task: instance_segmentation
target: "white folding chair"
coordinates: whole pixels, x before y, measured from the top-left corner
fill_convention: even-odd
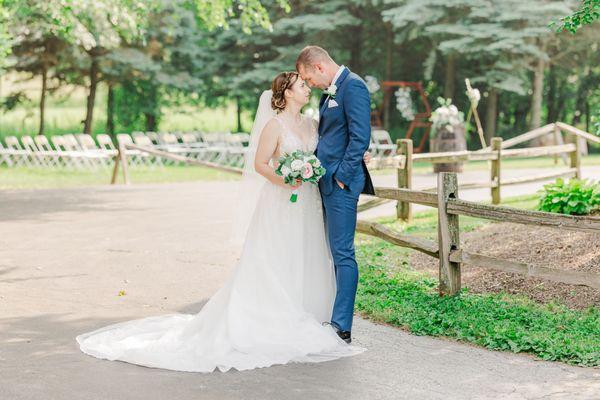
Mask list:
[[[97,169],[98,165],[98,161],[96,156],[85,150],[80,144],[77,140],[74,134],[62,134],[64,148],[71,154],[73,155],[74,160],[79,163],[82,168]]]
[[[14,164],[11,158],[12,154],[12,150],[9,149],[4,147],[1,141],[0,142],[0,163],[1,165],[3,161],[8,167],[12,167]]]
[[[380,129],[376,129],[372,131],[371,136],[375,144],[374,149],[376,153],[376,157],[390,157],[396,155],[396,146],[393,142],[389,133],[385,130]]]
[[[185,148],[186,156],[191,157],[198,159],[205,159],[207,151],[205,143],[199,140],[196,134],[188,132],[189,133],[181,133],[180,138],[182,147]]]
[[[45,157],[36,145],[32,137],[28,135],[21,136],[21,142],[26,150],[30,152],[31,157],[34,164],[39,167],[46,167],[49,165],[46,161]]]
[[[76,134],[75,137],[80,146],[91,161],[95,161],[104,167],[109,166],[110,162],[110,155],[106,153],[103,149],[98,146],[91,135],[87,134]]]
[[[230,134],[227,138],[228,149],[224,162],[229,165],[239,167],[243,166],[244,160],[244,156],[248,148],[243,144],[247,144],[250,139],[244,135],[246,134]]]
[[[140,155],[144,161],[146,165],[154,166],[158,165],[163,166],[163,162],[161,157],[150,154],[142,151]],[[143,134],[139,135],[133,135],[132,133],[134,143],[139,146],[151,148],[154,148],[155,146],[149,137]]]
[[[61,159],[58,152],[54,149],[52,147],[49,142],[47,137],[42,135],[36,135],[33,139],[38,149],[45,154],[45,158],[48,164],[54,166],[58,167],[62,166]]]
[[[212,162],[223,163],[227,160],[229,153],[230,145],[229,147],[228,138],[231,134],[228,132],[217,132],[213,133],[204,133],[202,137],[207,149],[206,153],[207,155],[206,159]]]
[[[130,156],[131,158],[132,165],[138,166],[142,164],[146,164],[148,162],[141,159],[141,152],[137,150],[128,149],[124,152],[126,156]],[[134,144],[132,137],[128,134],[121,133],[116,135],[117,141],[119,145],[124,147],[129,144]]]
[[[12,150],[13,157],[13,161],[15,162],[17,166],[31,166],[30,157],[30,152],[23,148],[19,142],[18,138],[15,136],[8,136],[5,138],[5,142],[8,149]]]
[[[156,145],[160,144],[159,135],[155,132],[150,131],[145,133],[145,135]]]
[[[51,136],[50,140],[65,167],[79,169],[81,169],[85,167],[81,159],[83,155],[83,153],[79,151],[75,151],[71,149],[71,147],[67,142],[63,136],[55,135],[57,136]]]
[[[116,152],[116,148],[111,138],[108,134],[97,134],[96,139],[100,148],[105,150],[108,151],[112,152],[113,156]]]

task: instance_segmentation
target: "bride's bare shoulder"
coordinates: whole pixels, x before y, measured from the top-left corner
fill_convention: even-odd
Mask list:
[[[273,135],[278,135],[282,130],[282,126],[280,122],[277,118],[278,117],[272,117],[272,118],[268,120],[263,129],[262,134]]]

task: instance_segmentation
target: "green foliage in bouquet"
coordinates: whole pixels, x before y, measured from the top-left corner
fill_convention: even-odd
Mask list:
[[[285,184],[294,185],[299,180],[311,183],[316,184],[320,178],[327,172],[318,159],[313,153],[298,150],[288,154],[283,154],[278,160],[279,164],[275,171],[277,175],[283,176]],[[307,169],[306,164],[310,164],[312,171],[309,177],[305,178]]]
[[[576,215],[584,215],[589,214],[594,210],[600,208],[600,183],[572,178],[566,183],[561,177],[553,183],[545,185],[539,201],[538,210],[549,212]]]

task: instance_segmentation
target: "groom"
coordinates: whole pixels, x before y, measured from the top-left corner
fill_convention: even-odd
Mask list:
[[[362,79],[347,68],[336,64],[325,50],[317,46],[308,46],[302,50],[296,62],[296,68],[301,77],[311,86],[325,89],[320,101],[319,141],[316,153],[327,172],[319,182],[325,213],[327,231],[335,268],[337,288],[331,323],[341,338],[350,344],[355,297],[358,280],[358,266],[355,259],[354,238],[357,216],[357,204],[360,193],[375,194],[369,173],[362,157],[369,147],[371,131],[370,126],[370,96],[366,85]]]

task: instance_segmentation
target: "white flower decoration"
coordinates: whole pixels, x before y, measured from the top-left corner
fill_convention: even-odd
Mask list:
[[[366,76],[365,77],[365,82],[367,86],[368,90],[371,94],[375,93],[380,90],[380,86],[377,79],[373,76],[368,75]]]
[[[402,115],[406,120],[411,121],[415,119],[415,113],[412,100],[410,96],[410,89],[401,87],[395,92],[396,100],[396,108]]]
[[[337,86],[336,85],[332,83],[324,92],[330,96],[331,98],[335,99],[336,94],[337,90]]]
[[[291,163],[291,167],[292,171],[300,171],[304,164],[302,160],[295,160]]]

